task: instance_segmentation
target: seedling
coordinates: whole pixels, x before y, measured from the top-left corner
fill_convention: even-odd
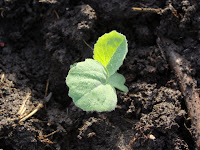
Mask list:
[[[116,88],[124,92],[128,92],[128,88],[124,85],[125,79],[123,75],[116,72],[122,64],[128,51],[127,45],[127,41],[125,36],[113,30],[112,32],[105,34],[99,38],[97,42],[94,46],[94,52],[93,59],[87,59],[82,62],[76,63],[72,65],[67,77],[66,78],[66,83],[69,88],[69,95],[73,100],[76,106],[86,111],[96,111],[100,112],[105,111],[111,111],[115,109],[117,102],[117,97],[115,88]]]

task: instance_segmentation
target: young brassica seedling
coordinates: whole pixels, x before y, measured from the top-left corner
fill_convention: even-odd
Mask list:
[[[100,112],[105,111],[111,111],[115,109],[117,102],[117,97],[115,88],[116,88],[124,92],[128,92],[128,88],[124,85],[125,79],[123,75],[116,72],[122,64],[128,51],[127,45],[127,41],[125,36],[113,30],[112,32],[105,34],[99,38],[97,42],[94,46],[94,52],[93,59],[86,59],[85,61],[77,63],[71,66],[71,68],[66,78],[66,83],[69,88],[69,95],[73,100],[76,106],[86,111],[96,111]]]

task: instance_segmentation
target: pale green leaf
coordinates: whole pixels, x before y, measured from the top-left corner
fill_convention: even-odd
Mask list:
[[[125,80],[124,76],[116,72],[117,73],[115,73],[111,76],[109,77],[108,82],[109,84],[118,89],[124,92],[128,92],[128,88],[124,85],[125,81]]]
[[[75,105],[86,111],[96,111],[100,112],[105,111],[110,111],[114,110],[117,102],[117,98],[115,89],[111,86],[112,85],[107,84],[107,78],[108,76],[104,66],[99,62],[95,60],[91,59],[87,59],[83,62],[80,62],[71,68],[66,79],[66,82],[69,88],[69,96],[72,97],[73,101],[74,101]]]
[[[97,42],[94,47],[94,54],[93,58],[98,61],[101,62],[108,71],[109,72],[109,76],[113,75],[119,68],[122,65],[126,55],[128,51],[127,45],[127,41],[125,36],[115,31],[112,31],[112,32],[105,34],[99,38]]]

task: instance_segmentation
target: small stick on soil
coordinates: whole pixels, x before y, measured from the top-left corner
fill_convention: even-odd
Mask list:
[[[9,85],[4,82],[5,74],[2,74],[1,78],[1,82],[4,86],[8,86]]]
[[[56,10],[52,11],[54,12],[57,18],[57,19],[61,19],[60,18]]]
[[[24,121],[33,115],[44,106],[43,105],[42,103],[39,103],[37,107],[30,113],[19,121],[19,123],[23,122]]]
[[[142,8],[136,7],[132,7],[133,12],[134,11],[141,12],[146,12],[153,13],[162,14],[163,13],[163,9],[159,8],[158,9],[152,8]]]
[[[41,131],[40,132],[38,137],[41,141],[42,142],[48,143],[49,144],[53,144],[53,142],[46,137],[48,137],[58,132],[59,132],[59,130],[55,130],[57,131],[54,131],[51,133],[47,135],[43,135]]]
[[[172,5],[173,4],[169,3],[168,9],[171,10],[171,11],[175,17],[179,18],[177,11]]]
[[[31,92],[28,92],[26,97],[23,101],[21,106],[18,112],[16,113],[21,116],[21,114],[22,116],[25,111],[26,110],[25,105],[28,99],[30,98]]]
[[[49,84],[49,80],[48,78],[46,85],[45,93],[45,97],[47,97],[48,90]]]
[[[25,113],[26,109],[26,107],[24,107],[20,110],[19,115],[20,115],[19,118],[21,117],[22,118],[21,116]],[[23,105],[23,104],[22,103],[22,105]],[[24,105],[25,105],[25,104],[24,103]]]
[[[170,2],[168,5],[169,6],[164,9],[158,8],[147,8],[133,7],[132,8],[133,11],[140,12],[155,13],[159,14],[160,15],[161,15],[167,11],[168,10],[170,10],[173,14],[175,17],[179,18],[179,17],[176,10],[172,5]]]
[[[52,95],[52,93],[48,93],[50,94],[46,97],[45,98],[45,102],[42,102],[37,105],[37,107],[35,107],[35,109],[29,113],[29,114],[25,116],[21,119],[20,118],[19,123],[23,122],[24,121],[32,116],[39,110],[44,107],[44,103],[48,102],[50,99]]]
[[[39,2],[44,3],[48,3],[53,4],[57,2],[56,0],[39,0]]]
[[[159,47],[161,50],[165,51],[168,61],[172,70],[174,71],[179,83],[180,88],[185,100],[186,105],[188,110],[189,117],[191,118],[192,130],[192,135],[194,139],[196,145],[196,149],[200,149],[200,99],[196,89],[197,85],[196,86],[196,81],[192,79],[191,74],[191,67],[189,66],[189,62],[188,62],[182,58],[179,54],[175,52],[178,48],[178,46],[174,44],[171,40],[164,38],[158,38],[157,41],[157,43]]]
[[[29,111],[25,113],[25,111],[20,117],[19,115],[18,119],[21,119],[28,115],[28,114],[32,112],[32,110],[36,107],[34,105],[28,110]],[[30,101],[26,102],[29,103],[26,105],[29,105]],[[25,109],[26,111],[26,106]]]
[[[55,130],[57,131],[54,131],[51,133],[47,135],[43,135],[44,138],[46,138],[58,132],[60,130]]]
[[[1,17],[4,18],[4,8],[0,8],[1,13]]]

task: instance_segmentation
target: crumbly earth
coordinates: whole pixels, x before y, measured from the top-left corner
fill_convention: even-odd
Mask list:
[[[0,149],[7,150],[42,150],[46,149],[69,150],[81,150],[86,149],[97,150],[114,149],[124,150],[128,149],[141,150],[194,150],[194,143],[190,131],[191,122],[187,115],[187,109],[175,75],[171,70],[165,56],[156,43],[156,39],[161,36],[171,39],[180,48],[176,51],[191,63],[192,75],[196,82],[199,89],[200,77],[200,1],[178,0],[146,0],[142,1],[120,0],[101,1],[91,0],[0,0],[0,124]],[[129,89],[129,93],[117,92],[118,104],[115,111],[102,113],[92,112],[85,112],[75,106],[68,94],[68,89],[64,81],[71,64],[92,57],[92,48],[98,37],[115,29],[127,36],[129,52],[119,72],[126,77],[126,84]],[[158,8],[165,9],[170,5],[174,8],[161,14],[157,14],[153,12],[136,12],[130,8],[135,7]],[[21,119],[39,106],[43,104],[34,115],[23,121]]]

